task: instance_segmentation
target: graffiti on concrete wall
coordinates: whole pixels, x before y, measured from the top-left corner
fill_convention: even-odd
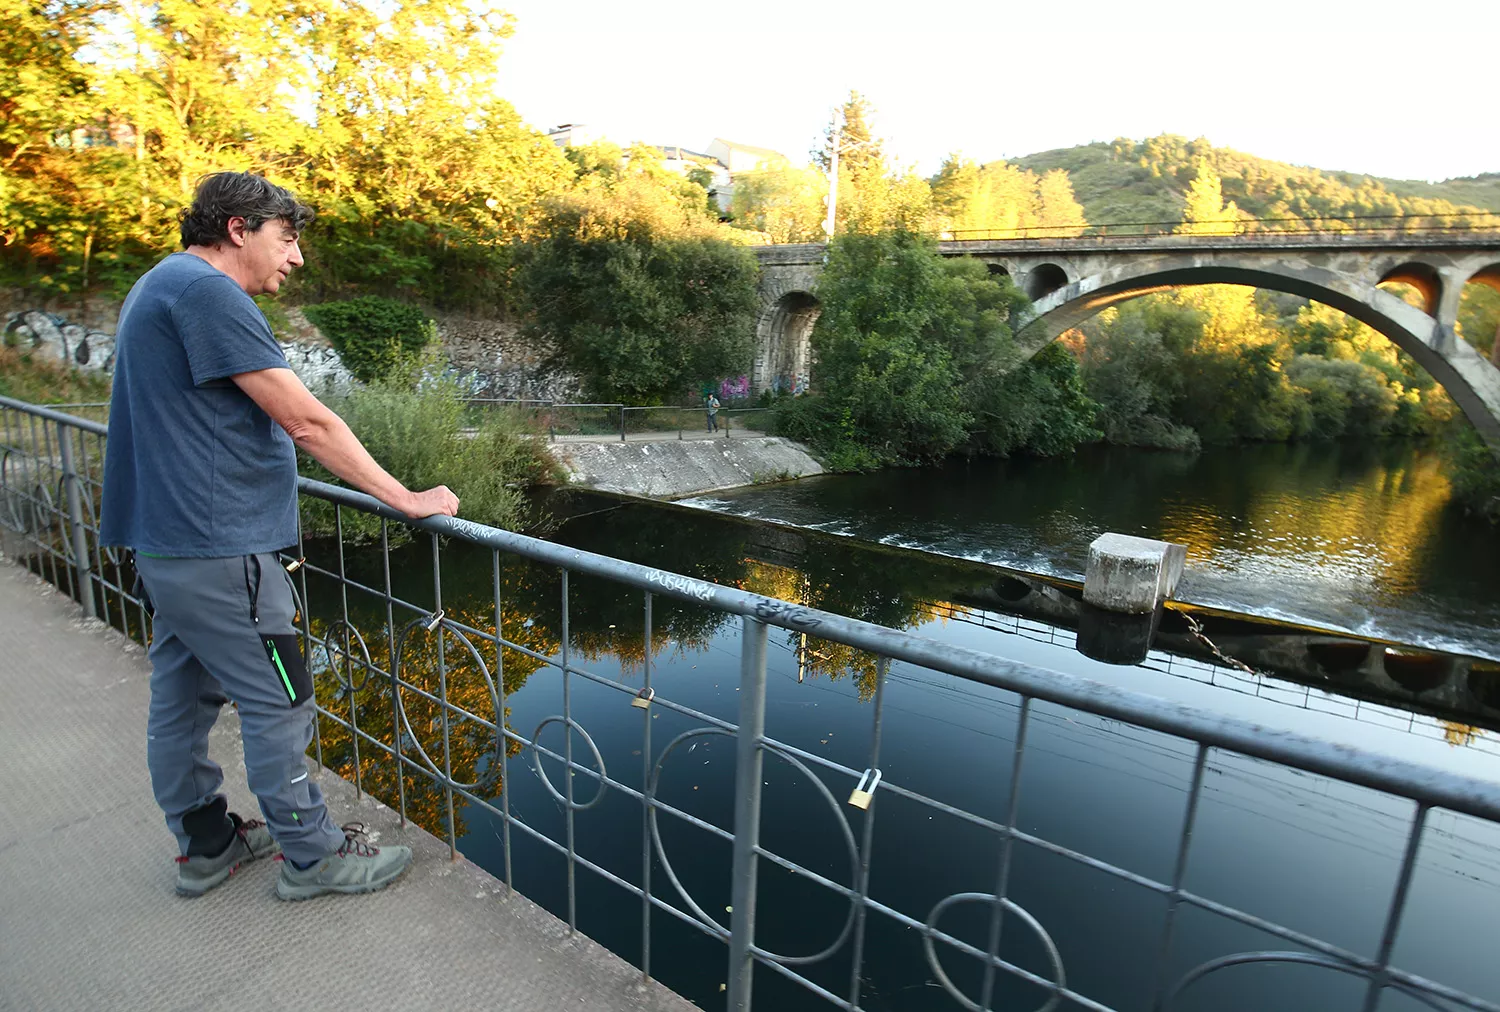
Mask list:
[[[796,373],[794,374],[778,374],[771,378],[770,388],[773,393],[780,395],[785,394],[793,396],[798,396],[806,393],[809,387],[809,378],[806,374]]]
[[[725,401],[747,399],[750,395],[751,385],[748,375],[742,375],[734,379],[726,379],[721,382],[719,388],[719,397],[721,401]]]

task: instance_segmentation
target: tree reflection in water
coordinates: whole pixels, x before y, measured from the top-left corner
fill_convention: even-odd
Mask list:
[[[503,789],[495,732],[475,718],[494,722],[496,700],[489,681],[501,670],[508,700],[539,670],[560,663],[562,632],[562,579],[559,570],[503,555],[498,568],[500,626],[509,645],[496,657],[496,566],[491,551],[452,541],[442,546],[443,664],[440,672],[438,634],[424,629],[413,610],[396,605],[390,630],[382,596],[349,588],[348,625],[343,624],[339,586],[327,577],[308,576],[313,646],[309,658],[321,704],[342,721],[320,718],[323,764],[353,781],[388,805],[400,802],[395,758],[355,736],[349,724],[391,748],[398,719],[389,679],[392,638],[399,638],[403,706],[407,717],[402,749],[409,761],[422,764],[421,747],[437,770],[443,769],[442,683],[445,678],[450,709],[448,760],[454,781],[484,799],[498,798]],[[778,531],[779,544],[767,544],[762,528],[657,508],[623,507],[564,524],[557,541],[799,604],[901,629],[926,622],[944,609],[934,604],[961,588],[964,577],[947,564],[924,565],[902,558],[898,576],[892,558],[877,551],[819,544],[814,551],[803,539]],[[585,665],[612,658],[627,681],[641,676],[646,660],[643,593],[609,581],[572,574],[569,581],[568,624],[572,663]],[[654,667],[705,649],[736,617],[693,603],[656,596],[652,608],[652,663]],[[789,630],[773,630],[797,656],[803,678],[853,679],[861,701],[874,696],[876,655]],[[391,550],[392,594],[420,609],[433,609],[431,546],[421,541]],[[446,795],[434,778],[408,767],[404,782],[408,818],[433,833],[446,833]],[[380,549],[345,551],[349,579],[377,589],[385,585]],[[308,557],[323,568],[337,570],[336,545],[310,542]],[[507,737],[507,757],[519,756],[522,743]],[[454,833],[464,835],[462,809],[456,808]]]

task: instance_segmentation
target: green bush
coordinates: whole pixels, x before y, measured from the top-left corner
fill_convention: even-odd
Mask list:
[[[590,399],[638,405],[678,401],[684,392],[702,382],[747,373],[751,357],[758,268],[751,252],[725,239],[731,231],[701,220],[701,206],[689,214],[673,203],[656,203],[623,183],[611,193],[581,194],[549,204],[536,239],[515,247],[514,299],[530,336],[557,348],[556,363],[579,377]]]
[[[1098,440],[1100,433],[1094,426],[1097,406],[1086,394],[1076,360],[1066,347],[1054,341],[1024,363],[1003,374],[991,374],[975,387],[972,403],[976,418],[970,437],[970,448],[980,454],[1003,456],[1018,453],[1047,457],[1071,453],[1078,444]]]
[[[1306,391],[1311,415],[1311,427],[1307,434],[1313,438],[1333,439],[1350,432],[1377,437],[1386,435],[1397,412],[1397,397],[1380,371],[1357,361],[1323,359],[1313,355],[1297,355],[1287,367],[1288,380],[1296,387]]]
[[[441,382],[415,390],[404,384],[377,384],[361,388],[331,404],[374,457],[392,475],[416,492],[444,483],[461,499],[461,517],[510,530],[526,526],[529,518],[524,486],[561,480],[558,468],[541,440],[529,437],[514,416],[498,411],[482,418],[477,429],[464,429],[465,403],[456,384]],[[333,534],[335,527],[333,505],[314,499],[304,501],[306,530],[315,535]],[[379,535],[379,521],[367,515],[344,511],[344,536],[352,541],[369,540]],[[301,461],[302,474],[337,484],[335,477],[305,455]]]
[[[817,292],[824,308],[811,337],[815,359],[812,396],[777,402],[777,431],[812,444],[827,465],[836,470],[861,470],[888,464],[915,464],[935,461],[957,451],[1002,455],[1014,452],[1057,454],[1097,435],[1092,428],[1093,405],[1083,393],[1075,362],[1064,348],[1051,348],[1031,362],[1020,362],[1009,324],[1028,304],[1010,282],[992,279],[983,263],[965,258],[942,259],[931,239],[906,231],[869,234],[847,233],[835,239]]]
[[[305,307],[304,313],[333,344],[346,368],[363,383],[377,383],[387,379],[416,359],[436,335],[435,325],[418,306],[375,296],[363,296],[345,301],[336,301]]]

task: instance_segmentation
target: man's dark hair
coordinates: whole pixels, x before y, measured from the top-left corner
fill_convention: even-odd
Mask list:
[[[247,231],[258,231],[267,221],[284,220],[300,233],[313,216],[313,211],[301,203],[287,190],[271,183],[261,176],[250,173],[225,171],[206,175],[198,184],[192,205],[179,215],[181,241],[184,248],[196,245],[213,246],[228,239],[228,221],[235,217],[245,218]]]

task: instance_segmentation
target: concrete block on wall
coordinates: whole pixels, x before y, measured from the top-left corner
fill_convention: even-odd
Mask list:
[[[1186,549],[1184,545],[1112,533],[1100,536],[1090,546],[1085,579],[1084,600],[1097,608],[1128,614],[1149,614],[1173,594],[1184,570]]]

